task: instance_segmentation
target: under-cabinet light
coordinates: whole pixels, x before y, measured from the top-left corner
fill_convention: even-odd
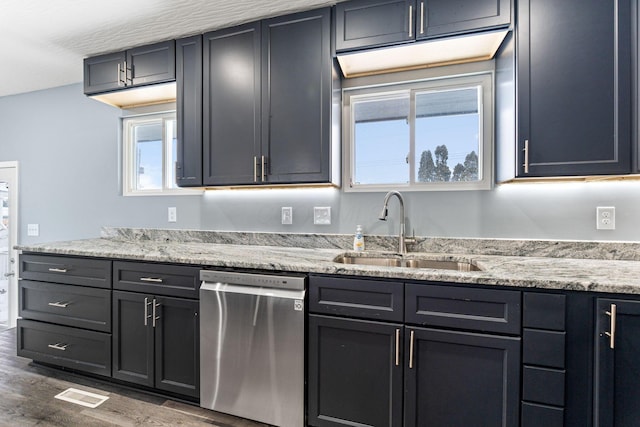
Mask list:
[[[480,61],[492,59],[506,36],[509,30],[501,30],[450,38],[437,39],[429,41],[412,43],[396,46],[351,53],[339,54],[338,59],[344,76],[348,78],[376,74],[454,64],[459,63]]]
[[[91,98],[119,108],[125,109],[133,107],[158,104],[170,102],[175,102],[176,98],[176,82],[150,85],[137,88],[125,89],[91,96]]]

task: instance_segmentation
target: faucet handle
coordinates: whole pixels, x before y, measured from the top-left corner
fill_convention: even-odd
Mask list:
[[[405,243],[413,244],[417,243],[417,241],[415,237],[415,229],[412,229],[412,236],[410,237],[405,237]]]

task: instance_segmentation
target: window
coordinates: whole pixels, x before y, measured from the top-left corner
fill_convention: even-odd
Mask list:
[[[177,153],[177,142],[176,138],[177,126],[175,112],[168,113],[134,116],[123,118],[123,195],[193,194],[193,191],[179,189],[175,182],[175,164]]]
[[[393,82],[345,89],[343,100],[345,131],[343,140],[345,148],[345,179],[348,191],[383,191],[400,188],[404,190],[455,190],[490,189],[493,181],[493,71],[478,74],[438,78],[394,84]]]

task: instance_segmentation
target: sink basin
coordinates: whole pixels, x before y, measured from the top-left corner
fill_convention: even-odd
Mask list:
[[[390,267],[403,267],[419,269],[439,269],[468,272],[469,271],[482,271],[482,269],[470,261],[442,260],[419,258],[409,258],[405,259],[400,257],[388,256],[368,256],[346,255],[342,255],[335,258],[333,262],[345,264],[364,265]]]

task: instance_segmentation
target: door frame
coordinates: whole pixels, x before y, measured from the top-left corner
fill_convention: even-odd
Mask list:
[[[18,198],[19,194],[18,175],[18,161],[1,161],[0,166],[1,172],[8,172],[9,176],[8,181],[10,185],[9,198],[9,215],[11,223],[9,229],[9,241],[10,247],[9,254],[9,258],[13,260],[13,269],[14,275],[9,277],[8,294],[9,292],[8,303],[8,327],[15,327],[18,314],[18,251],[12,248],[18,244],[19,219]]]

